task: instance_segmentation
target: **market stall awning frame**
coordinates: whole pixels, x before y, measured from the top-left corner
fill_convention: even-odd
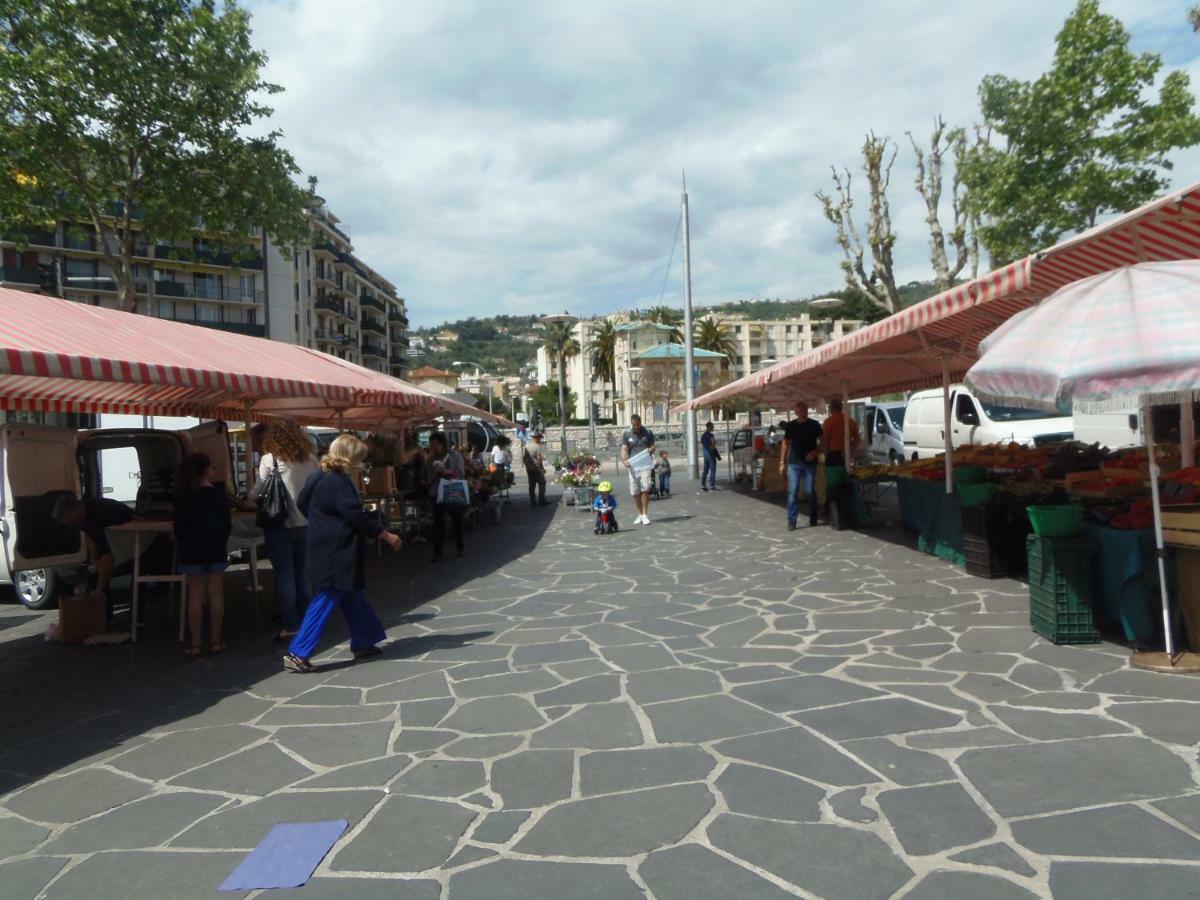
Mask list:
[[[676,409],[713,407],[734,396],[781,407],[794,402],[842,395],[861,396],[927,388],[942,384],[944,373],[959,381],[977,358],[979,342],[1008,319],[1067,284],[1085,277],[1140,262],[1200,258],[1200,187],[1197,183],[1062,242],[1052,248],[962,284],[839,339],[707,393]]]

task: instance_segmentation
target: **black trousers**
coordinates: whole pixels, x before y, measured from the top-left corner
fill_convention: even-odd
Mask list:
[[[546,487],[546,477],[543,471],[536,469],[526,469],[529,486],[529,496],[531,505],[545,501]]]
[[[467,506],[455,504],[440,504],[434,503],[433,533],[433,548],[435,556],[441,556],[444,543],[446,518],[449,517],[453,530],[456,550],[460,552],[464,551],[464,516]]]

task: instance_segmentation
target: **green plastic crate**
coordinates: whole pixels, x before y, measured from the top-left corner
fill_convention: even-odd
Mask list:
[[[1099,643],[1100,636],[1095,624],[1090,600],[1091,588],[1090,545],[1086,539],[1072,538],[1045,538],[1030,534],[1026,543],[1029,575],[1030,623],[1035,632],[1056,644]]]

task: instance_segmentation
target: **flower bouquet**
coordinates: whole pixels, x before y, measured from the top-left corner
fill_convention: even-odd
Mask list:
[[[564,502],[568,505],[573,505],[585,492],[590,493],[590,489],[600,481],[600,463],[596,457],[583,454],[576,454],[569,457],[561,457],[555,462],[558,475],[558,483],[564,487]]]

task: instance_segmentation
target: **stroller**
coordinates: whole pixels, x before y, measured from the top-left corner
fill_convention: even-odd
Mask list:
[[[596,515],[594,530],[594,534],[610,534],[615,533],[620,529],[615,517],[616,499],[611,497],[612,486],[610,482],[602,482],[598,487],[598,492],[593,504]],[[603,505],[606,499],[612,499],[612,506]]]

